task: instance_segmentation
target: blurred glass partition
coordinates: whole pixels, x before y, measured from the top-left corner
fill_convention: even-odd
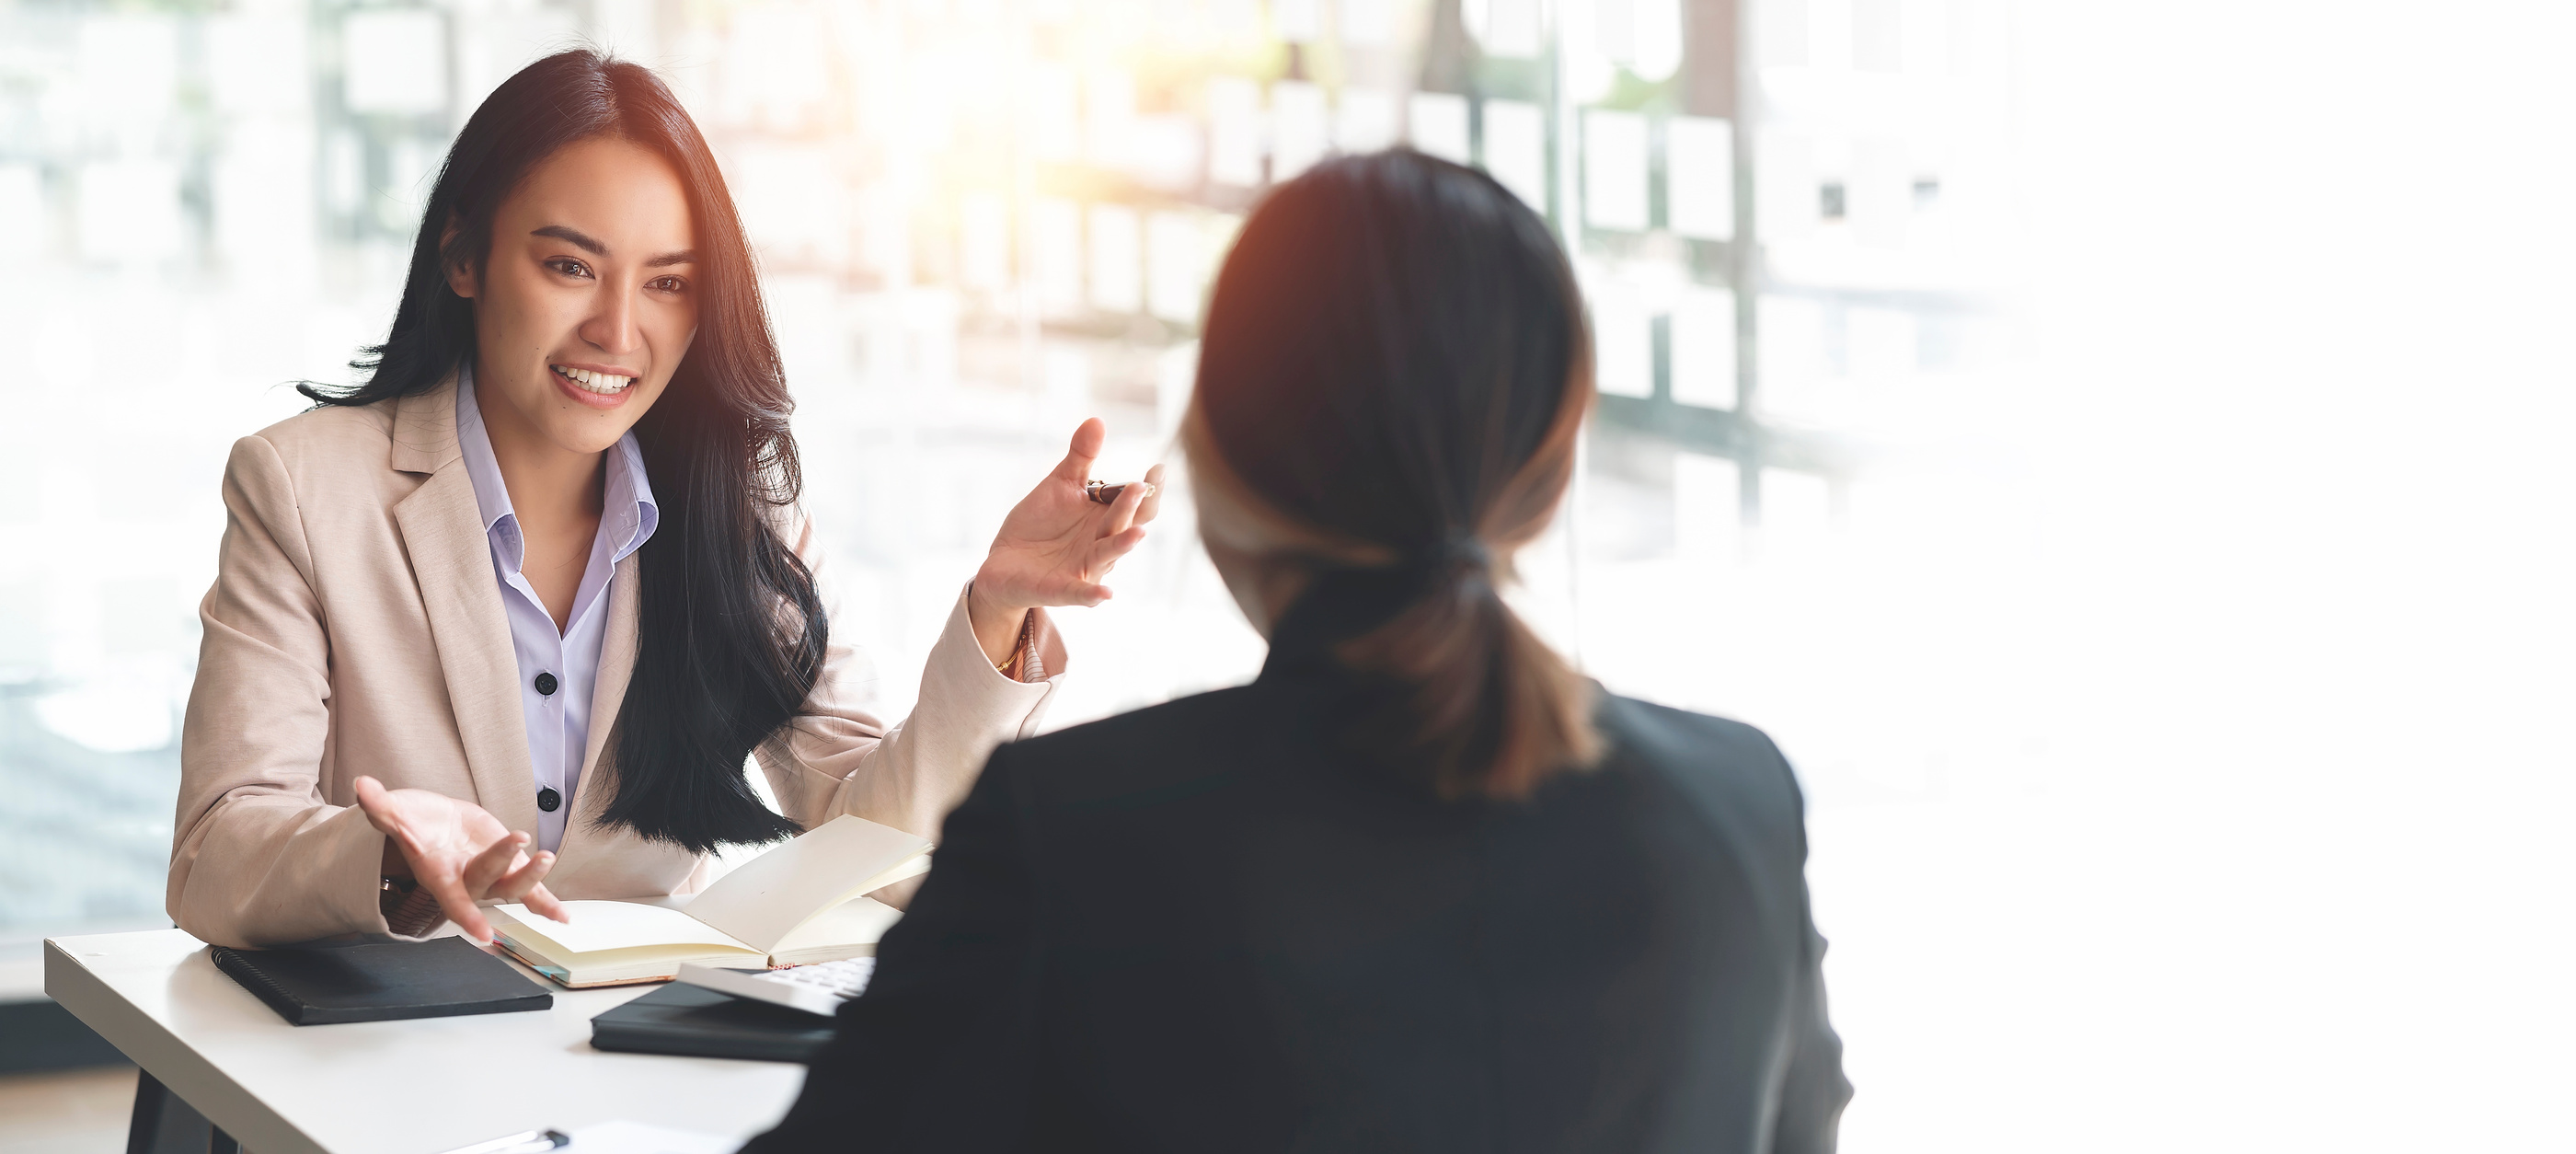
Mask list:
[[[1624,0],[1570,0],[1557,10],[1552,164],[1556,214],[1593,305],[1600,398],[1561,633],[1613,688],[1758,721],[1791,749],[1812,792],[1886,796],[1885,784],[1922,779],[1889,763],[1938,756],[1921,747],[1868,747],[1853,719],[1897,705],[1813,665],[1818,644],[1876,610],[1854,599],[1890,596],[1884,577],[1949,550],[1959,525],[2012,521],[2031,506],[2011,482],[2021,465],[2002,430],[2019,415],[2005,301],[2013,287],[2015,195],[2010,8],[1981,0],[1760,0],[1745,5]],[[2008,537],[1973,552],[1983,564],[2029,542]],[[1903,517],[1873,515],[1891,502],[1909,506]]]

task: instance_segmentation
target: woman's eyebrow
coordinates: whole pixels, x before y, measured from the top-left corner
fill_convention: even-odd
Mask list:
[[[555,238],[566,241],[596,256],[605,257],[609,255],[607,247],[601,242],[575,229],[560,225],[549,225],[532,230],[531,235]]]
[[[610,255],[605,244],[569,226],[551,225],[532,230],[530,234],[564,240],[596,256],[605,258]],[[654,268],[695,263],[694,250],[681,250],[652,257],[644,262],[645,267]]]

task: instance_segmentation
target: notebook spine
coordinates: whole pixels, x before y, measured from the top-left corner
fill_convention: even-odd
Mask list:
[[[267,1004],[289,1022],[298,1025],[306,1024],[306,1008],[270,975],[259,969],[246,952],[216,945],[211,950],[216,966],[243,987]]]

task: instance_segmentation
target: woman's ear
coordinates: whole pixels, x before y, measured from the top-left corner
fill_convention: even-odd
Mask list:
[[[449,259],[446,263],[447,281],[452,292],[461,298],[472,300],[479,289],[477,272],[469,261]],[[439,250],[443,259],[452,253],[454,243],[461,230],[462,220],[452,213],[441,233]]]

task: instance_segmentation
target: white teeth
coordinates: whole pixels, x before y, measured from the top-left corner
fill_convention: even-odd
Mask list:
[[[585,391],[602,395],[615,395],[633,384],[637,378],[597,373],[567,366],[550,366],[558,374]]]

